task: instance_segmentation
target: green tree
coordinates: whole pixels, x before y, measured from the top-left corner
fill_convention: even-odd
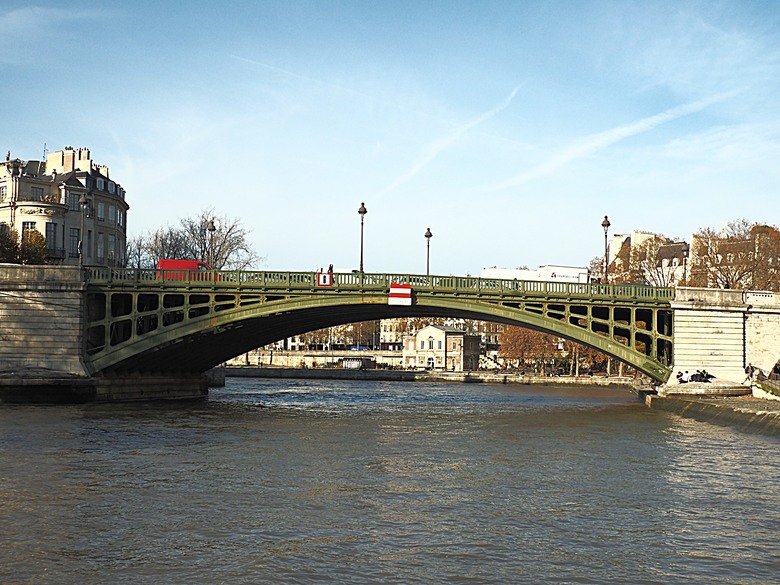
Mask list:
[[[2,229],[0,232],[0,262],[13,263],[18,262],[19,254],[19,250],[18,233],[12,229]]]
[[[23,231],[21,243],[19,250],[19,262],[26,265],[35,265],[46,264],[48,257],[48,247],[45,237],[35,229]]]

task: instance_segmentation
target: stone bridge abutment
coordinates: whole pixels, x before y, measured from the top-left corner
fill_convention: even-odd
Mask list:
[[[780,355],[780,294],[762,291],[732,290],[677,287],[671,305],[674,311],[673,331],[674,343],[674,372],[687,370],[690,374],[702,368],[715,375],[719,381],[741,383],[745,378],[745,365],[751,364],[768,374],[774,367]]]

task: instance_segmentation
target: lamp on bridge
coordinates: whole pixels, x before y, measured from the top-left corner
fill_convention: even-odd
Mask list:
[[[687,260],[689,252],[689,247],[687,243],[685,243],[681,251],[682,255],[683,263],[683,281],[682,283],[685,287],[687,283]]]
[[[359,270],[362,274],[364,270],[363,257],[363,252],[364,248],[363,245],[364,223],[364,217],[367,213],[367,210],[363,201],[358,211],[361,219],[360,242],[360,259]]]
[[[433,236],[432,232],[428,227],[424,235],[427,241],[426,265],[426,275],[430,275],[430,241]]]
[[[84,193],[81,193],[79,200],[79,205],[81,209],[81,222],[80,227],[78,247],[79,265],[83,267],[84,261],[84,241],[85,219],[89,205],[89,201]]]
[[[210,219],[206,225],[206,229],[209,233],[209,247],[208,258],[207,262],[212,268],[215,268],[214,255],[214,247],[213,245],[214,233],[216,229],[215,223],[213,219]]]
[[[608,282],[608,230],[611,224],[610,223],[606,214],[601,224],[604,230],[604,283],[607,284]]]

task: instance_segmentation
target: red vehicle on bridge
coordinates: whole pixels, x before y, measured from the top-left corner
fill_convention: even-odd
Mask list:
[[[213,274],[214,269],[205,262],[198,260],[176,259],[160,259],[157,264],[159,280],[190,281],[203,281],[218,280],[219,276]]]

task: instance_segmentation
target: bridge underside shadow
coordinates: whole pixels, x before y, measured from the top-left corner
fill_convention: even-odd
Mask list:
[[[93,372],[109,376],[140,372],[188,373],[203,372],[247,351],[290,337],[320,329],[355,322],[402,317],[446,317],[487,321],[524,327],[569,339],[602,352],[637,369],[660,383],[669,378],[672,349],[670,312],[629,302],[621,306],[557,300],[490,300],[467,298],[438,297],[433,294],[416,294],[413,306],[389,306],[386,294],[343,294],[327,298],[317,295],[267,299],[244,306],[236,302],[220,310],[218,295],[211,297],[203,314],[171,322],[163,302],[157,303],[155,310],[146,310],[136,297],[123,319],[103,318],[99,325],[95,321],[87,331],[88,353]],[[110,296],[105,301],[109,314],[112,302]]]

